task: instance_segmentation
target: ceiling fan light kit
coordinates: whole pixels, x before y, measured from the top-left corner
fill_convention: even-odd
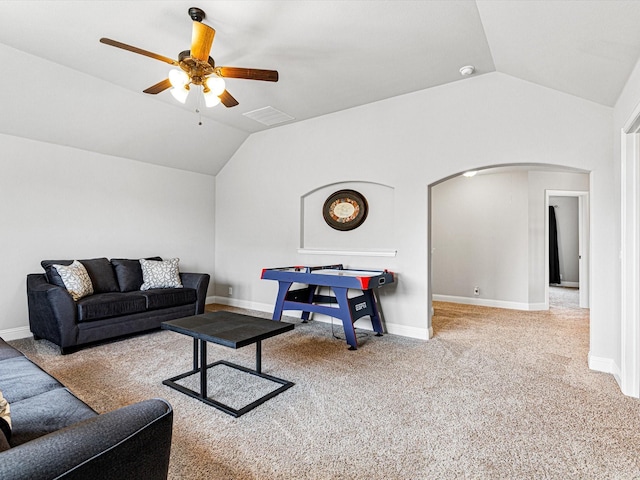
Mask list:
[[[169,80],[171,84],[174,88],[183,88],[189,84],[190,79],[187,73],[182,70],[172,69],[169,73]]]
[[[217,97],[223,93],[226,89],[226,85],[224,79],[216,76],[212,76],[205,79],[204,84],[204,92],[209,94],[209,92]]]
[[[215,62],[209,55],[215,34],[215,30],[211,27],[200,22],[206,17],[204,11],[196,7],[191,7],[188,11],[189,15],[193,21],[191,49],[181,52],[176,60],[107,38],[101,38],[99,42],[149,57],[170,64],[175,67],[169,73],[167,78],[144,90],[148,94],[158,94],[168,89],[174,98],[181,103],[185,104],[190,91],[190,85],[201,86],[206,107],[212,107],[220,103],[229,108],[238,105],[238,101],[226,90],[226,85],[223,77],[264,81],[277,82],[279,77],[278,71],[235,67],[216,66]]]
[[[203,95],[205,102],[206,107],[210,108],[217,105],[222,102],[218,95],[216,95],[212,92],[210,91],[208,92],[204,92]]]
[[[183,104],[185,104],[189,93],[189,89],[185,87],[177,88],[175,87],[170,90],[171,95],[179,102]]]

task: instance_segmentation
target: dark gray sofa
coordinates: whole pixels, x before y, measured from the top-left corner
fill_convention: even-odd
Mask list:
[[[116,479],[167,479],[172,432],[173,414],[171,406],[163,399],[150,399],[100,415],[76,397],[65,387],[0,338],[0,391],[9,403],[12,428],[9,438],[0,430],[0,480],[88,479],[97,480]]]
[[[93,285],[93,294],[74,301],[53,265],[70,265],[74,260],[46,260],[41,262],[45,273],[27,275],[27,293],[30,329],[36,339],[44,338],[59,346],[62,353],[70,353],[81,346],[117,337],[159,328],[161,322],[169,320],[203,313],[210,276],[202,273],[179,273],[183,288],[157,288],[141,291],[143,277],[139,259],[116,259],[96,258],[80,261],[85,267]],[[161,261],[161,257],[150,257],[149,260]]]

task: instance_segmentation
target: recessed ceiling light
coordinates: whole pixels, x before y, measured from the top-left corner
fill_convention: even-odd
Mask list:
[[[468,171],[464,173],[463,172],[463,176],[470,178],[471,177],[475,176],[477,173],[477,171]]]
[[[468,65],[461,68],[460,69],[460,74],[463,76],[468,76],[472,75],[475,71],[475,67],[471,65]]]

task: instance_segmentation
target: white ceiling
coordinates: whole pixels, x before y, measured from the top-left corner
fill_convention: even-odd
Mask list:
[[[0,2],[0,60],[4,64],[0,77],[1,104],[0,132],[208,174],[216,174],[250,134],[269,128],[245,117],[243,113],[271,105],[299,121],[391,97],[463,79],[458,70],[468,64],[476,66],[476,75],[497,71],[612,107],[640,55],[640,1],[542,1],[413,1],[281,0],[97,1],[4,1]],[[186,106],[178,104],[167,91],[153,97],[141,91],[167,77],[168,64],[99,43],[103,36],[172,58],[190,47],[191,21],[186,11],[194,5],[207,13],[204,22],[217,30],[211,53],[218,65],[276,69],[281,76],[278,83],[228,79],[227,88],[240,104],[228,109],[221,105],[196,113],[198,94],[192,91]]]

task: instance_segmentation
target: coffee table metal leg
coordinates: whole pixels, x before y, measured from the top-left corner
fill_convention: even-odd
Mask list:
[[[259,339],[256,343],[256,371],[257,373],[261,373],[261,350],[262,350],[261,346],[261,342]]]
[[[256,370],[222,360],[207,364],[207,352],[206,341],[197,339],[194,339],[193,355],[194,369],[163,381],[162,383],[193,398],[197,399],[226,413],[236,417],[240,416],[255,408],[270,399],[278,395],[294,385],[294,383],[286,380],[261,373],[261,354],[262,350],[261,341],[256,342]],[[237,409],[208,397],[207,386],[207,370],[218,365],[224,365],[257,376],[275,383],[280,384],[280,387],[263,396],[243,407]],[[200,392],[195,391],[177,383],[176,381],[198,373],[200,376]]]
[[[198,366],[199,356],[199,341],[197,338],[193,338],[193,370],[194,372],[198,371],[199,365]]]
[[[207,360],[206,341],[200,339],[200,370],[201,398],[207,398]]]

